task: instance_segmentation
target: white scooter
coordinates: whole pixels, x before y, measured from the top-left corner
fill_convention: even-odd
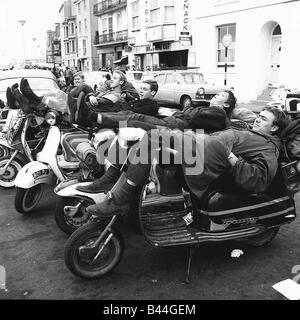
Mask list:
[[[71,234],[80,227],[91,220],[91,216],[86,210],[87,207],[93,204],[98,203],[103,201],[105,197],[104,193],[95,194],[82,192],[75,189],[80,185],[85,185],[88,183],[77,183],[69,186],[62,182],[55,188],[54,192],[61,197],[58,202],[55,211],[55,220],[60,229],[67,234]],[[109,142],[106,144],[112,146],[117,139],[123,148],[129,148],[128,144],[134,143],[140,140],[144,136],[145,132],[143,129],[137,128],[120,128],[117,136],[111,129],[101,131],[99,133],[96,149],[99,145],[99,141],[104,142]],[[106,170],[110,164],[105,160],[97,158],[97,161],[102,164],[105,163]]]
[[[37,161],[33,161],[25,165],[18,174],[15,180],[15,185],[17,189],[15,197],[15,207],[17,211],[23,214],[29,213],[34,210],[39,203],[43,195],[45,185],[50,185],[69,180],[76,181],[81,173],[84,178],[88,179],[91,172],[87,165],[83,165],[83,169],[79,167],[82,162],[76,153],[76,149],[80,144],[86,142],[90,148],[88,132],[84,132],[81,128],[75,132],[62,133],[58,126],[56,125],[57,115],[55,112],[51,111],[46,114],[46,121],[51,126],[44,146],[41,152],[37,154]],[[58,155],[58,151],[61,144],[63,151],[63,155]],[[93,151],[95,158],[95,151]]]
[[[37,117],[36,118],[27,116],[20,110],[10,110],[8,117],[7,116],[6,122],[0,137],[0,186],[6,188],[13,188],[15,180],[18,173],[25,164],[34,160],[35,155],[43,146],[45,139],[45,137],[40,130],[41,135],[39,137],[35,136],[32,140],[27,140],[27,132],[32,123],[40,120],[40,124],[45,120]],[[37,122],[37,127],[39,126]]]

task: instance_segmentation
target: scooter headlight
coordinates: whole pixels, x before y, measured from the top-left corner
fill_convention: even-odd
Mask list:
[[[51,111],[47,113],[45,117],[46,122],[51,126],[55,125],[57,120],[56,115],[54,112]]]

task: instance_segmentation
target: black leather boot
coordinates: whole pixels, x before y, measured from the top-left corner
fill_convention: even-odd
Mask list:
[[[120,169],[116,167],[113,165],[111,165],[106,172],[101,178],[95,180],[95,181],[88,185],[84,186],[77,186],[76,190],[87,193],[97,193],[106,192],[110,190],[114,185],[116,183],[120,176]]]
[[[33,91],[30,87],[30,86],[27,79],[26,78],[22,78],[20,84],[20,90],[25,97],[31,102],[37,105],[39,105],[42,101],[43,97],[38,97]]]
[[[123,173],[111,191],[109,191],[105,200],[99,203],[92,205],[87,208],[87,212],[91,214],[95,218],[104,218],[111,217],[115,215],[125,215],[129,211],[133,197],[137,187],[129,184],[125,175],[125,173]]]
[[[17,109],[17,106],[15,105],[16,101],[14,96],[13,95],[12,89],[9,87],[7,87],[6,94],[7,104],[10,109]]]
[[[13,89],[13,95],[15,99],[24,113],[27,114],[29,114],[33,112],[33,107],[30,103],[28,99],[23,95],[21,93],[18,88],[14,88],[16,89]]]

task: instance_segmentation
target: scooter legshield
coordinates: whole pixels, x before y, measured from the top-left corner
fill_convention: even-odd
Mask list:
[[[53,180],[53,172],[49,165],[43,163],[38,161],[34,161],[25,165],[20,171],[17,176],[15,180],[15,186],[21,188],[27,189],[32,187],[38,184],[52,184]]]

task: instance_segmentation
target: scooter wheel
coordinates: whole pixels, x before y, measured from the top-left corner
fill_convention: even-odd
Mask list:
[[[27,214],[33,211],[39,203],[43,195],[44,191],[44,184],[38,184],[28,189],[18,188],[17,189],[15,197],[15,208],[19,213],[23,214]]]
[[[95,248],[92,247],[95,242],[103,231],[105,226],[98,222],[96,223],[90,223],[81,227],[72,234],[65,244],[64,255],[65,264],[74,275],[87,279],[96,279],[107,275],[114,270],[122,258],[124,250],[124,241],[122,235],[118,230],[111,228],[104,238]],[[100,254],[99,253],[102,247],[105,242],[107,242]]]
[[[55,210],[55,219],[56,223],[61,230],[67,234],[71,234],[80,227],[88,223],[91,219],[91,215],[86,210],[86,208],[95,203],[87,200],[78,199],[78,198],[67,197],[65,198],[60,198],[57,203]],[[70,214],[73,207],[77,211],[72,215]]]
[[[10,149],[8,147],[1,145],[0,146],[0,159],[4,157],[6,157],[10,155]]]
[[[25,164],[23,163],[19,160],[15,158],[15,159],[12,160],[10,164],[2,175],[0,175],[0,186],[4,188],[12,188],[16,185],[14,183],[17,175],[22,168]],[[6,166],[11,157],[9,156],[8,156],[1,159],[0,160],[0,168]]]

